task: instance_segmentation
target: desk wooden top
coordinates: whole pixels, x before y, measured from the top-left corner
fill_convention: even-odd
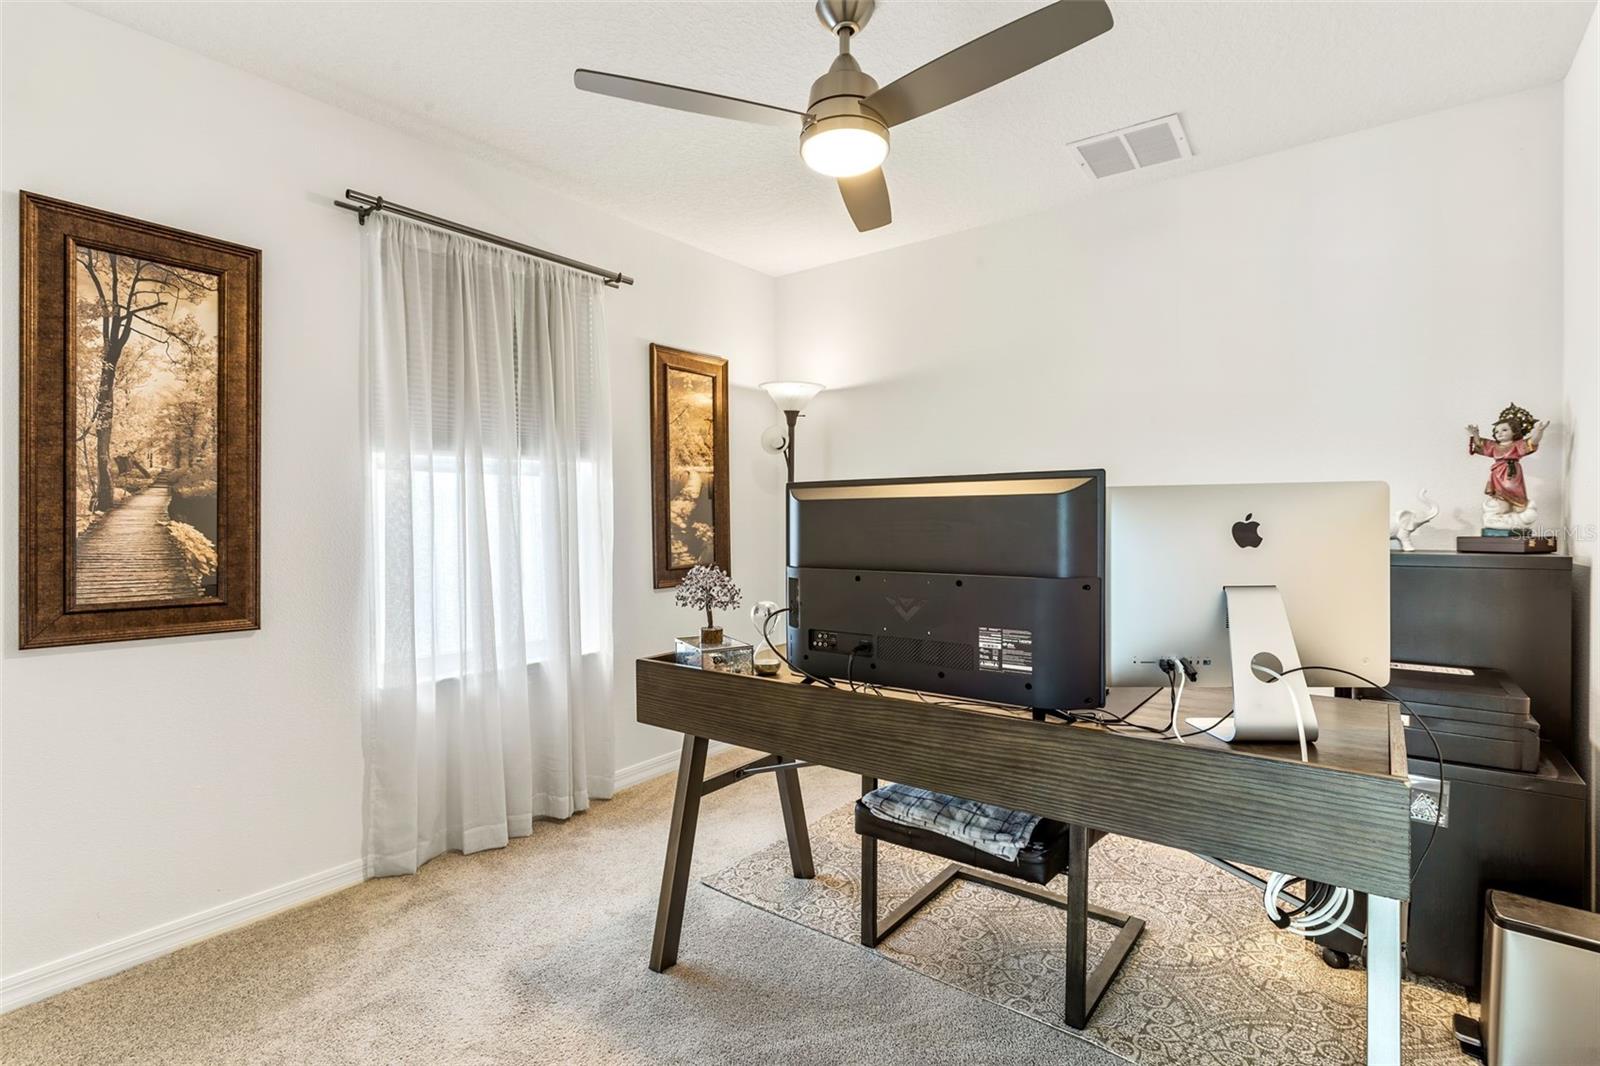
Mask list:
[[[681,666],[667,656],[637,660],[637,720],[647,724],[978,800],[1225,859],[1288,872],[1396,899],[1409,898],[1410,830],[1404,739],[1397,706],[1380,702],[1313,697],[1321,731],[1308,764],[1299,763],[1298,745],[1227,744],[1206,736],[1186,737],[1184,744],[1143,731],[1055,721],[1037,722],[1026,712],[886,689],[879,692],[807,685],[786,671],[775,678],[726,674]],[[1184,694],[1181,716],[1220,716],[1232,705],[1229,690],[1191,687]],[[1163,692],[1128,718],[1131,723],[1165,727],[1171,712]],[[1106,712],[1123,715],[1152,690],[1112,689]]]
[[[1386,702],[1312,696],[1321,736],[1309,748],[1309,763],[1345,772],[1406,777],[1406,755],[1399,706]],[[1183,744],[1236,755],[1300,762],[1298,743],[1228,743],[1205,734],[1183,737]],[[1185,689],[1179,713],[1182,720],[1194,717],[1222,717],[1232,707],[1232,689],[1190,686]],[[1152,728],[1164,728],[1169,724],[1170,709],[1164,688],[1128,720]],[[1121,715],[1151,693],[1149,688],[1112,688],[1105,712],[1113,717]],[[1126,731],[1124,735],[1167,744],[1179,743],[1144,731]],[[1182,723],[1179,728],[1187,735],[1196,728]]]
[[[1310,763],[1352,773],[1407,776],[1404,737],[1398,706],[1388,702],[1312,696],[1321,734],[1318,741],[1309,746]],[[1112,687],[1102,714],[1114,718],[1129,714],[1127,723],[1148,728],[1166,728],[1170,721],[1170,707],[1164,686],[1152,692],[1150,687]],[[1228,743],[1205,734],[1184,737],[1182,743],[1202,749],[1300,763],[1298,743]],[[857,685],[860,692],[925,704],[930,700],[967,711],[1031,720],[1027,711],[931,694],[921,696],[911,691],[889,688],[869,690],[866,685]],[[1179,718],[1224,716],[1232,708],[1231,688],[1188,686],[1184,691]],[[1100,729],[1136,739],[1171,744],[1179,742],[1144,730],[1051,720],[1051,724],[1070,728]],[[757,680],[799,685],[804,678],[781,666],[779,676]],[[671,655],[644,660],[672,662]],[[1183,725],[1181,732],[1194,732],[1194,726]]]

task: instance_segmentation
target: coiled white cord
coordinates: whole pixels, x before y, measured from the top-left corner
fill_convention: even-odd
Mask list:
[[[1326,934],[1340,927],[1348,917],[1354,905],[1355,895],[1349,888],[1326,886],[1329,890],[1327,898],[1318,905],[1290,918],[1284,927],[1300,936],[1312,938]],[[1280,907],[1285,889],[1297,876],[1281,873],[1273,873],[1268,877],[1264,897],[1264,907],[1269,918],[1279,925],[1283,920],[1283,913]],[[1307,899],[1311,896],[1312,886],[1307,882]],[[1287,900],[1292,903],[1301,902],[1290,896]]]

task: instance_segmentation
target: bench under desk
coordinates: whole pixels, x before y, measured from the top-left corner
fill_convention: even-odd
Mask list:
[[[667,656],[637,660],[637,721],[685,734],[649,966],[659,973],[676,963],[700,797],[784,760],[798,760],[1020,810],[1074,825],[1166,845],[1212,858],[1295,874],[1368,894],[1368,1063],[1392,1066],[1400,1062],[1401,902],[1410,896],[1410,813],[1404,737],[1398,707],[1385,703],[1314,696],[1321,734],[1305,764],[1296,745],[1226,744],[1206,736],[1187,737],[1185,744],[1146,733],[1048,720],[998,708],[925,702],[908,693],[805,684],[786,671],[773,678],[719,673],[677,664]],[[777,769],[776,775],[795,877],[811,877],[813,868],[798,777],[794,769]],[[704,773],[707,743],[714,740],[774,754],[707,780]],[[1086,934],[1083,921],[1068,919],[1068,1010],[1084,997]],[[1184,694],[1184,714],[1220,716],[1232,705],[1228,690],[1189,687]],[[1128,720],[1156,728],[1168,724],[1168,702],[1158,695]],[[1123,715],[1150,693],[1147,689],[1111,689],[1106,711]],[[1087,857],[1068,879],[1087,884]]]

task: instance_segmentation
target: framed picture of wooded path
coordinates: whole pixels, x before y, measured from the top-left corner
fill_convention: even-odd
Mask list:
[[[730,571],[731,546],[730,537],[727,360],[653,344],[650,348],[651,370],[650,405],[653,522],[652,531],[654,588],[674,588],[695,565],[715,565]]]
[[[20,193],[20,647],[29,648],[259,628],[259,347],[260,251],[29,193]]]

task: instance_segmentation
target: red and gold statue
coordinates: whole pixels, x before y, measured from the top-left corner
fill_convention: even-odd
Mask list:
[[[1483,527],[1486,535],[1492,530],[1531,534],[1537,522],[1537,509],[1528,494],[1522,460],[1537,451],[1545,429],[1549,426],[1548,420],[1537,420],[1526,410],[1512,403],[1501,412],[1492,428],[1493,439],[1483,437],[1475,424],[1466,426],[1469,437],[1469,454],[1487,456],[1492,460],[1483,507]]]

